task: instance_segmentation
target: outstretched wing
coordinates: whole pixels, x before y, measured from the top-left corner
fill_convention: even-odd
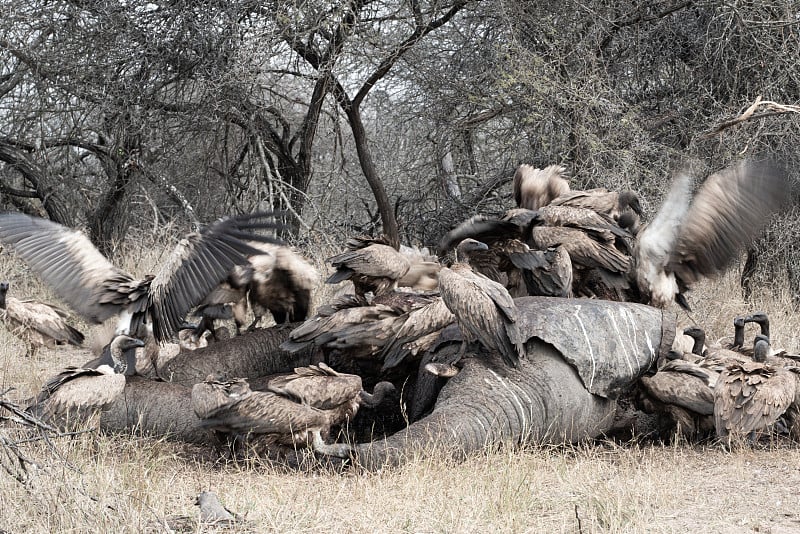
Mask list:
[[[171,256],[162,266],[151,283],[148,307],[151,316],[154,336],[160,341],[171,339],[178,331],[187,313],[196,306],[227,277],[235,266],[248,264],[248,255],[261,253],[246,242],[250,240],[259,240],[267,242],[278,242],[274,237],[256,235],[256,231],[262,229],[274,230],[279,227],[272,213],[257,213],[222,218],[207,226],[198,233],[191,233],[178,244]]]
[[[672,271],[687,285],[703,277],[712,276],[724,270],[742,249],[749,246],[767,224],[772,214],[779,209],[788,196],[789,188],[786,174],[775,166],[765,163],[744,162],[726,169],[709,176],[695,197],[677,236],[677,240],[670,256],[667,270]]]
[[[134,281],[131,275],[113,266],[94,246],[85,234],[65,227],[49,220],[30,216],[20,213],[1,213],[0,218],[0,241],[11,246],[20,257],[35,271],[52,290],[83,318],[94,323],[100,323],[118,313],[129,302],[128,295],[124,290]]]

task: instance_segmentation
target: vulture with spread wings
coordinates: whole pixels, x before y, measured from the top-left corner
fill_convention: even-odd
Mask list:
[[[713,174],[707,178],[691,203],[691,175],[685,171],[678,174],[665,200],[653,220],[639,232],[634,252],[636,263],[635,276],[639,289],[652,305],[663,307],[674,300],[683,307],[689,309],[683,293],[694,282],[705,277],[711,277],[725,270],[740,251],[750,245],[769,221],[770,216],[780,208],[789,191],[786,174],[773,165],[766,163],[744,162]]]
[[[247,256],[260,252],[245,242],[251,240],[275,242],[276,238],[255,234],[256,230],[279,228],[272,213],[259,213],[222,218],[187,236],[181,240],[157,274],[138,279],[116,267],[97,250],[85,234],[48,220],[17,213],[0,213],[0,241],[11,246],[20,257],[77,313],[91,323],[100,323],[114,316],[119,316],[117,332],[136,335],[145,323],[151,323],[154,336],[159,342],[174,338],[189,311],[198,304],[221,282],[227,277],[234,266],[248,264]]]

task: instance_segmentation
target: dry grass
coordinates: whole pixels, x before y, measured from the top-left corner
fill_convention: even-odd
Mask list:
[[[800,532],[800,501],[795,490],[800,484],[800,450],[782,444],[771,449],[726,451],[714,447],[594,444],[571,447],[544,447],[475,456],[460,464],[438,458],[416,460],[402,467],[377,473],[291,472],[257,462],[249,464],[216,464],[207,455],[186,445],[128,436],[105,436],[94,432],[56,440],[52,449],[43,443],[26,444],[23,451],[41,465],[31,483],[25,487],[0,470],[0,528],[10,532],[124,532],[165,531],[157,526],[165,517],[177,514],[195,517],[194,497],[200,490],[215,490],[228,507],[245,516],[251,529],[258,532],[306,532],[323,530],[351,532]],[[800,348],[800,328],[784,295],[769,295],[749,307],[742,302],[733,275],[693,292],[694,317],[709,330],[710,340],[730,334],[732,316],[759,308],[771,313],[776,343],[788,348]],[[0,387],[16,386],[19,398],[33,392],[59,366],[81,363],[85,356],[68,351],[42,351],[34,360],[20,357],[22,346],[0,328]],[[48,293],[17,263],[0,254],[0,268],[14,284],[14,294],[48,298]],[[156,263],[156,257],[139,250],[129,268],[140,273]]]

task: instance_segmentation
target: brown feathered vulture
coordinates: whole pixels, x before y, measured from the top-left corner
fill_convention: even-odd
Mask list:
[[[312,292],[319,282],[319,273],[311,264],[287,246],[252,243],[263,253],[249,258],[253,269],[253,275],[248,288],[248,299],[255,317],[250,327],[254,327],[268,310],[272,315],[277,324],[307,320],[310,309]]]
[[[260,252],[245,242],[251,240],[275,242],[274,237],[257,235],[256,231],[264,229],[275,230],[278,226],[272,213],[260,213],[222,218],[187,236],[180,241],[169,258],[160,268],[157,274],[138,279],[116,267],[98,251],[84,234],[48,220],[17,213],[1,213],[0,218],[0,241],[9,245],[73,310],[91,323],[100,323],[114,316],[119,318],[117,333],[139,333],[145,322],[150,322],[155,339],[162,341],[173,339],[188,312],[197,305],[221,282],[226,279],[234,266],[248,264],[247,256]]]
[[[629,210],[640,216],[642,212],[640,201],[636,193],[628,190],[620,192],[599,188],[585,191],[574,190],[566,192],[553,200],[550,204],[554,206],[565,206],[590,209],[598,213],[608,215],[617,221],[621,214]]]
[[[24,341],[28,346],[28,354],[32,355],[38,347],[50,347],[67,344],[79,346],[84,342],[84,335],[66,322],[68,316],[66,312],[54,306],[33,300],[20,300],[7,295],[9,288],[9,282],[1,282],[0,287],[0,316],[4,321],[9,331]]]
[[[716,430],[719,437],[726,437],[732,435],[747,437],[754,433],[767,431],[797,401],[796,397],[798,390],[798,367],[787,367],[766,363],[770,348],[768,339],[764,336],[758,335],[754,344],[753,362],[729,365],[720,375],[714,393],[714,413]]]
[[[503,218],[497,219],[481,215],[474,216],[460,224],[443,237],[439,246],[440,254],[445,254],[456,245],[466,239],[473,239],[487,245],[486,249],[471,249],[469,264],[473,271],[481,274],[506,287],[512,296],[538,295],[549,296],[568,296],[572,289],[572,264],[567,249],[557,245],[540,250],[532,249],[524,240],[531,226],[543,221],[538,211],[519,208],[508,212]]]
[[[570,187],[566,177],[566,169],[559,165],[551,165],[542,169],[535,168],[526,164],[522,164],[516,170],[512,184],[514,196],[518,207],[534,210],[547,205],[556,198],[570,191]]]
[[[513,299],[505,288],[500,284],[472,271],[469,264],[470,251],[485,249],[486,245],[473,239],[466,239],[459,244],[456,250],[457,260],[450,268],[441,268],[439,280],[439,286],[442,299],[447,307],[454,315],[464,337],[463,352],[468,341],[477,340],[488,350],[497,351],[506,363],[514,368],[525,355],[525,340],[517,325],[518,311]]]
[[[711,418],[714,408],[714,390],[719,378],[719,373],[693,362],[686,361],[676,355],[652,376],[640,378],[640,384],[642,397],[641,399],[646,411],[663,413],[677,426],[681,433],[690,437],[696,437],[712,430],[713,426]]]
[[[787,197],[788,185],[786,174],[770,163],[743,162],[713,174],[707,178],[691,203],[691,175],[685,170],[677,175],[665,200],[653,220],[638,233],[634,253],[636,261],[635,276],[638,288],[648,302],[661,308],[673,301],[688,309],[688,304],[683,293],[695,281],[718,274],[726,268],[742,249],[750,245],[769,221],[772,214],[779,209]]]
[[[374,406],[382,401],[383,395],[395,389],[390,383],[381,383],[376,387],[374,396],[363,391],[360,376],[339,373],[322,363],[321,364],[298,368],[290,375],[273,379],[268,384],[268,392],[252,391],[244,379],[223,382],[213,379],[195,385],[192,390],[192,405],[203,426],[222,433],[238,435],[257,434],[264,435],[278,444],[293,447],[299,445],[311,444],[315,451],[325,454],[343,457],[349,456],[349,446],[342,444],[326,444],[325,439],[334,425],[339,425],[353,418],[361,405]]]
[[[369,292],[373,292],[376,296],[395,289],[398,280],[404,276],[410,268],[410,263],[407,257],[388,244],[388,241],[382,238],[378,239],[359,237],[349,239],[347,245],[349,251],[328,258],[327,262],[331,263],[336,270],[325,282],[332,284],[350,280],[354,283],[356,294],[362,297]]]

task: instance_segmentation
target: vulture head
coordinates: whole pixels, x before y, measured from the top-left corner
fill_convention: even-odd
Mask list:
[[[762,311],[759,311],[743,319],[745,323],[750,322],[754,322],[760,325],[761,332],[759,332],[769,340],[770,332],[769,327],[770,329],[769,319],[766,313]]]
[[[488,246],[484,243],[471,238],[469,238],[461,241],[456,248],[456,261],[459,262],[469,263],[470,255],[475,252],[488,250]]]
[[[628,190],[619,193],[618,200],[619,212],[625,212],[628,208],[631,210],[637,215],[642,216],[642,209],[639,197],[635,192]]]
[[[702,356],[703,350],[705,343],[706,334],[702,328],[695,326],[685,328],[682,334],[689,336],[694,340],[694,344],[692,349],[692,353]]]
[[[111,357],[114,364],[114,373],[123,374],[127,371],[127,361],[124,355],[126,351],[140,347],[144,347],[145,343],[139,339],[124,335],[117,335],[111,343],[110,350]]]
[[[753,360],[761,363],[765,362],[769,353],[770,349],[770,345],[769,338],[766,336],[760,334],[755,336],[753,354]]]

